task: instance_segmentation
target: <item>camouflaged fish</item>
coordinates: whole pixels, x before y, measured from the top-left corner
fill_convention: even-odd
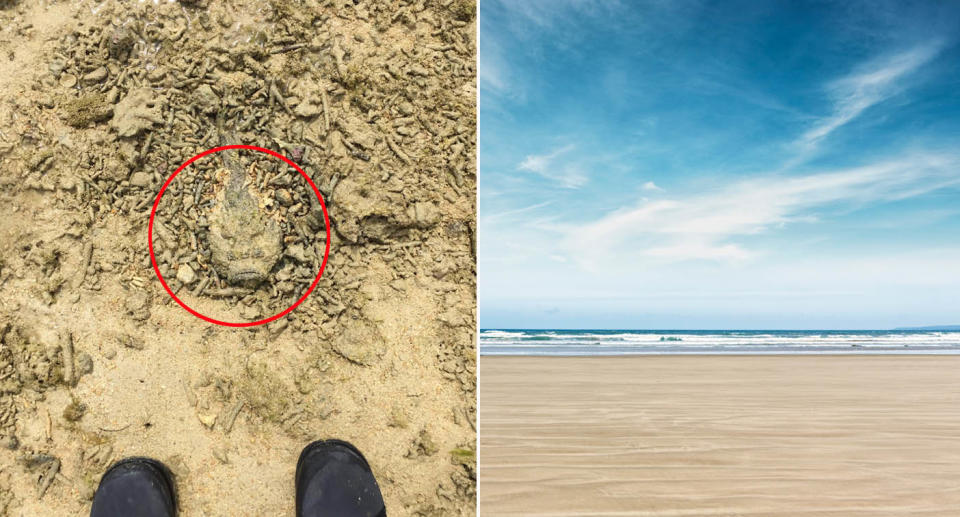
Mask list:
[[[211,252],[211,262],[221,277],[231,284],[252,287],[266,279],[282,255],[282,235],[278,222],[264,213],[259,206],[259,195],[252,192],[247,182],[246,173],[232,155],[236,150],[219,151],[225,170],[218,171],[214,177],[227,177],[225,186],[217,196],[215,204],[211,212],[208,238]],[[221,136],[221,145],[225,145]]]

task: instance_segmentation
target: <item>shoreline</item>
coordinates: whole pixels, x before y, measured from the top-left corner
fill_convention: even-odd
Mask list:
[[[516,357],[539,358],[590,358],[645,357],[693,356],[716,357],[736,356],[741,357],[759,356],[768,357],[810,356],[835,356],[839,357],[860,356],[889,356],[904,357],[915,356],[919,357],[928,356],[960,356],[960,350],[938,350],[922,351],[912,350],[903,352],[887,350],[879,351],[859,350],[847,352],[830,351],[826,352],[742,352],[738,351],[728,352],[637,352],[617,354],[535,354],[489,353],[479,352],[479,357]]]

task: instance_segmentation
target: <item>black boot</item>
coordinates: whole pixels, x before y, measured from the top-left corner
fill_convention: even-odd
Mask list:
[[[90,517],[176,517],[176,495],[171,473],[162,463],[149,458],[134,457],[124,459],[111,466],[103,476],[94,497]]]
[[[296,517],[386,517],[386,511],[380,490],[369,466],[362,454],[351,444],[338,440],[323,440],[310,443],[300,455],[296,471]]]

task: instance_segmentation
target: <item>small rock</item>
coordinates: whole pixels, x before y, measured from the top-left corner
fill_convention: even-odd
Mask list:
[[[166,75],[166,70],[162,68],[158,68],[148,73],[147,79],[151,82],[158,82],[162,80]]]
[[[68,73],[69,74],[64,74],[60,76],[59,82],[62,87],[66,88],[70,88],[75,87],[78,81],[76,76]]]
[[[222,447],[213,447],[212,452],[213,456],[222,464],[229,464],[228,451],[226,447],[220,448]]]
[[[131,185],[139,187],[149,187],[152,182],[152,176],[147,173],[142,171],[138,171],[131,175],[129,181]]]
[[[102,350],[102,354],[106,359],[111,360],[115,358],[117,353],[117,349],[111,346],[107,346]]]
[[[267,325],[268,330],[270,333],[271,337],[275,337],[279,335],[288,327],[289,323],[286,318],[282,318],[272,322]]]
[[[80,352],[76,357],[75,361],[76,361],[77,372],[81,375],[87,375],[93,372],[94,365],[93,360],[90,354],[84,352]],[[114,352],[115,355],[115,349]]]
[[[275,197],[277,202],[281,205],[287,207],[291,206],[293,203],[293,198],[290,193],[290,192],[285,189],[278,189],[275,193]]]
[[[398,105],[398,109],[403,116],[409,116],[414,114],[414,109],[413,105],[409,102],[404,101]]]
[[[416,225],[420,227],[428,227],[436,224],[439,218],[439,212],[433,204],[426,202],[418,202],[408,207],[407,212],[409,216],[413,219]]]
[[[189,285],[196,281],[197,275],[190,266],[186,264],[183,264],[178,267],[176,278],[185,285]]]
[[[74,398],[65,408],[62,415],[64,419],[70,422],[77,422],[83,417],[87,409],[86,405]]]
[[[106,68],[101,66],[95,70],[83,76],[82,80],[84,84],[88,85],[92,85],[100,82],[107,78],[108,72]]]
[[[59,76],[65,68],[65,62],[59,59],[53,59],[48,66],[49,71],[55,76]]]
[[[206,427],[209,429],[212,429],[216,422],[216,414],[204,414],[198,412],[197,415],[198,420]]]
[[[233,18],[229,13],[225,13],[217,20],[223,28],[230,28],[235,23]]]
[[[130,166],[116,156],[108,156],[104,161],[102,172],[100,177],[111,181],[118,182],[128,177],[130,170]]]
[[[73,191],[76,187],[76,183],[74,178],[68,175],[64,175],[59,178],[59,188],[66,191]]]
[[[321,107],[315,103],[308,100],[303,100],[294,108],[294,112],[298,117],[309,118],[319,115],[321,112]]]
[[[310,264],[311,262],[309,258],[306,254],[305,250],[303,246],[299,244],[295,244],[288,246],[284,253],[298,262],[304,264]]]
[[[197,88],[194,93],[194,98],[198,106],[206,113],[214,113],[220,107],[220,99],[209,85],[204,84]]]

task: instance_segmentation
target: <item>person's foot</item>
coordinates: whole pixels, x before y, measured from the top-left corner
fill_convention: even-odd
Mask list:
[[[381,493],[369,465],[361,453],[349,443],[338,440],[322,440],[311,443],[302,451],[297,465],[295,481],[296,487],[296,517],[386,517],[386,512]]]
[[[134,457],[121,460],[109,468],[102,478],[94,497],[90,517],[176,517],[176,495],[171,473],[163,464],[150,458]]]

